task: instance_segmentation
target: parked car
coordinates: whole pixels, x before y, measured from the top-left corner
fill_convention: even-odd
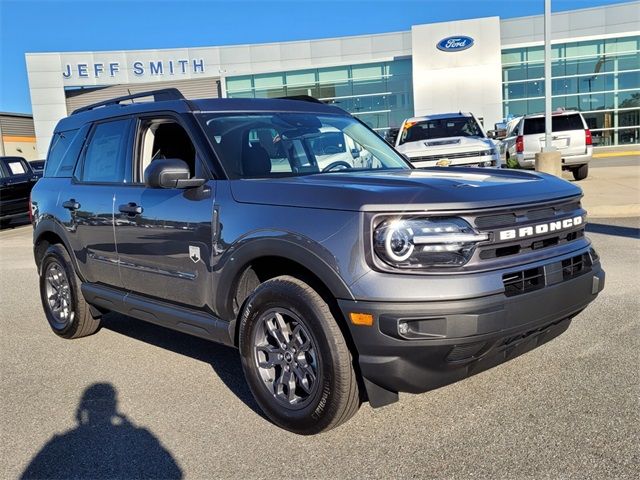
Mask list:
[[[462,379],[533,349],[559,335],[604,287],[605,274],[585,232],[586,211],[580,205],[581,189],[550,175],[501,169],[448,168],[415,169],[371,129],[338,107],[296,100],[250,99],[184,100],[177,90],[169,89],[123,97],[79,109],[56,125],[45,173],[32,192],[35,257],[44,312],[51,329],[62,338],[79,338],[99,331],[102,315],[111,311],[239,348],[244,375],[258,405],[275,424],[302,435],[332,429],[352,417],[364,399],[377,408],[398,400],[398,392],[424,392]],[[327,155],[343,155],[348,164],[352,149],[372,161],[338,169],[327,168]],[[153,102],[122,103],[152,96]]]
[[[561,152],[562,169],[571,171],[575,180],[587,179],[589,163],[593,153],[592,138],[591,133],[581,113],[576,111],[557,111],[552,114],[552,123],[553,145]],[[535,114],[522,117],[512,120],[508,125],[507,137],[503,141],[504,145],[505,163],[512,168],[520,168],[531,169],[535,168],[535,154],[541,151],[545,143],[545,119],[543,114]]]
[[[30,193],[34,185],[38,178],[32,170],[28,162],[23,157],[8,156],[0,157],[0,227],[6,227],[14,219],[28,216],[30,211],[29,202]]]
[[[406,119],[403,123],[396,141],[396,149],[407,157],[410,162],[417,168],[436,166],[458,166],[501,167],[501,159],[499,142],[489,138],[486,134],[480,123],[473,114],[460,112],[425,116]]]
[[[42,177],[44,172],[45,164],[45,160],[31,160],[33,161],[29,161],[29,163],[35,175],[39,177]]]

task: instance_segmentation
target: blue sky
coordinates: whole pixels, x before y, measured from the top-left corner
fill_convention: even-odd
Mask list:
[[[543,13],[543,0],[358,0],[230,1],[115,0],[107,1],[96,0],[70,1],[0,0],[0,111],[31,112],[24,55],[28,52],[86,51],[186,47],[269,42],[319,38],[407,30],[415,24],[499,15],[505,18]],[[622,0],[553,0],[553,12],[616,3]]]

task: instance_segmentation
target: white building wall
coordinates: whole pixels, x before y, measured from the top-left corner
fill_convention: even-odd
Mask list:
[[[564,12],[557,12],[552,15],[552,42],[558,42],[573,41],[577,39],[584,40],[591,38],[598,38],[617,37],[623,35],[637,35],[640,31],[640,1],[631,2]],[[534,44],[542,44],[544,40],[544,24],[542,15],[501,20],[501,42],[503,48],[516,47]]]
[[[178,49],[98,52],[52,53],[26,54],[27,67],[38,149],[41,157],[46,154],[56,123],[67,115],[65,100],[64,87],[89,86],[155,82],[160,89],[164,80],[184,80],[196,78],[230,76],[383,61],[411,55],[411,32],[391,33],[317,40],[248,45]],[[163,74],[151,73],[149,62],[163,62]],[[144,67],[144,74],[136,74],[135,62],[141,62]],[[182,72],[180,60],[188,60],[186,72]],[[193,61],[202,62],[203,68],[193,69]],[[79,65],[86,73],[86,77],[79,76]],[[173,74],[169,70],[169,61],[173,62]],[[71,75],[67,78],[62,74],[69,71]],[[111,64],[117,65],[112,73]]]
[[[485,126],[490,128],[502,118],[500,22],[499,17],[487,18],[413,26],[412,31],[413,59],[413,81],[414,107],[416,116],[460,111],[471,112],[484,119]],[[436,45],[444,38],[461,35],[470,37],[475,41],[471,47],[460,51],[440,51]]]

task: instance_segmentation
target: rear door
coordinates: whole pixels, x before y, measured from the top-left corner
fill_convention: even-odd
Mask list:
[[[129,118],[101,122],[94,125],[83,148],[74,173],[74,177],[68,188],[61,192],[58,200],[61,207],[70,211],[69,231],[68,235],[82,274],[87,281],[118,287],[122,285],[120,278],[114,228],[114,206],[117,202],[122,190],[131,183],[131,142],[133,121]]]
[[[211,180],[201,187],[190,189],[148,188],[143,184],[145,168],[158,158],[178,158],[186,162],[190,168],[192,177],[211,179],[210,174],[202,161],[202,155],[183,119],[166,114],[162,116],[142,116],[137,121],[133,163],[135,179],[133,184],[122,190],[115,205],[115,226],[123,283],[126,288],[133,293],[195,308],[204,308],[212,302],[210,279],[213,237],[212,223],[215,182]]]

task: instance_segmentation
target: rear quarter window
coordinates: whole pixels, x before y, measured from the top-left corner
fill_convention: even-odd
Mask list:
[[[558,115],[552,117],[552,132],[558,132],[576,130],[584,130],[584,125],[581,116],[578,114],[574,114],[570,115]],[[531,134],[544,134],[545,130],[545,121],[544,117],[537,117],[535,118],[529,118],[524,120],[524,135]]]
[[[54,135],[46,162],[44,176],[47,177],[72,177],[75,165],[83,145],[88,127],[82,127],[84,128],[59,132]]]

